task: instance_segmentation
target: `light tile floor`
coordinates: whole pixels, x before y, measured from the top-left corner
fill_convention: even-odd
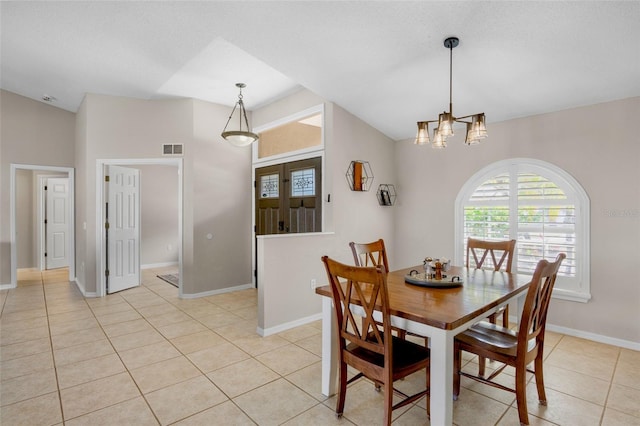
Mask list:
[[[343,419],[334,417],[335,397],[325,398],[320,392],[321,323],[317,322],[264,338],[256,335],[257,293],[253,289],[196,299],[178,299],[176,288],[155,277],[166,270],[144,270],[143,286],[101,298],[84,299],[73,283],[68,283],[66,270],[44,272],[19,271],[19,288],[0,292],[0,404],[0,425],[170,425],[277,425],[379,424],[382,418],[381,395],[365,380],[350,385]],[[535,425],[640,425],[640,353],[549,332],[546,338],[545,378],[549,404],[545,407],[537,405],[535,384],[528,384],[530,421]],[[518,425],[517,414],[513,395],[464,379],[460,399],[453,404],[455,425]],[[393,414],[395,425],[428,425],[424,399]],[[398,384],[405,389],[421,384],[423,376],[415,376]],[[466,369],[476,370],[475,360],[466,357]],[[505,383],[512,381],[509,371],[501,376]]]

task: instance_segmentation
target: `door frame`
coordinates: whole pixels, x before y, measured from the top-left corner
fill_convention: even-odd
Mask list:
[[[104,180],[105,172],[105,166],[112,165],[130,166],[141,165],[165,165],[177,167],[178,171],[178,242],[179,298],[183,295],[183,236],[183,158],[148,158],[130,159],[100,159],[96,160],[96,269],[97,296],[102,297],[106,295],[106,287],[105,272],[106,268],[105,229],[102,225],[105,220],[105,205],[106,201]]]
[[[16,208],[16,176],[17,170],[25,170],[66,173],[69,180],[69,198],[68,202],[69,216],[69,224],[70,222],[68,237],[69,256],[68,279],[75,282],[76,278],[75,273],[75,169],[71,167],[36,165],[10,163],[10,235],[11,257],[11,279],[10,288],[16,288],[17,284],[17,261]]]

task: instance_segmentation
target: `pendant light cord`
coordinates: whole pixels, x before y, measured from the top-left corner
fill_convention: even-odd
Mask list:
[[[452,56],[453,44],[452,42],[449,46],[450,52],[450,95],[449,112],[451,116],[453,120],[452,101]]]

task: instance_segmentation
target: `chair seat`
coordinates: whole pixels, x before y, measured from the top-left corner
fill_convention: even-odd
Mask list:
[[[394,376],[406,376],[406,369],[412,369],[417,371],[429,364],[429,360],[430,350],[421,345],[403,339],[392,335],[393,356],[392,361],[392,368]],[[354,356],[367,362],[375,365],[382,369],[384,368],[384,355],[368,350],[351,343],[346,346],[346,351]],[[385,333],[381,333],[383,338]]]
[[[464,343],[502,354],[508,356],[515,356],[518,340],[517,333],[507,328],[495,324],[487,323],[478,323],[456,336],[456,339]]]

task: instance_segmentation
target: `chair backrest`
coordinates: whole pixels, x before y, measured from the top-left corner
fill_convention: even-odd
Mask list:
[[[382,265],[385,267],[385,271],[388,272],[389,270],[387,255],[383,239],[378,239],[380,240],[368,243],[360,243],[350,242],[349,245],[351,248],[353,254],[355,265],[364,267],[371,266],[373,267]]]
[[[546,260],[542,260],[538,262],[528,289],[523,309],[519,328],[518,339],[518,352],[522,351],[526,353],[535,338],[537,344],[544,338],[544,334],[548,309],[553,289],[561,263],[566,257],[565,253],[559,253],[554,262],[550,262]]]
[[[511,272],[516,240],[490,241],[468,238],[467,245],[466,267],[470,266],[470,259],[472,256],[475,262],[474,268],[482,269],[489,253],[491,258],[491,265],[495,271],[499,271],[504,264],[505,267],[504,272]],[[496,251],[501,258],[498,260],[496,256]]]
[[[383,339],[382,331],[391,337],[391,332],[386,273],[384,266],[372,267],[364,267],[342,264],[323,255],[322,260],[325,266],[332,291],[340,339],[340,352],[346,347],[345,339],[365,349],[384,355],[390,354],[391,348],[391,339]],[[360,321],[358,314],[353,312],[353,304],[360,305],[364,311],[364,315]],[[376,323],[372,315],[376,309],[382,313],[382,323]]]

